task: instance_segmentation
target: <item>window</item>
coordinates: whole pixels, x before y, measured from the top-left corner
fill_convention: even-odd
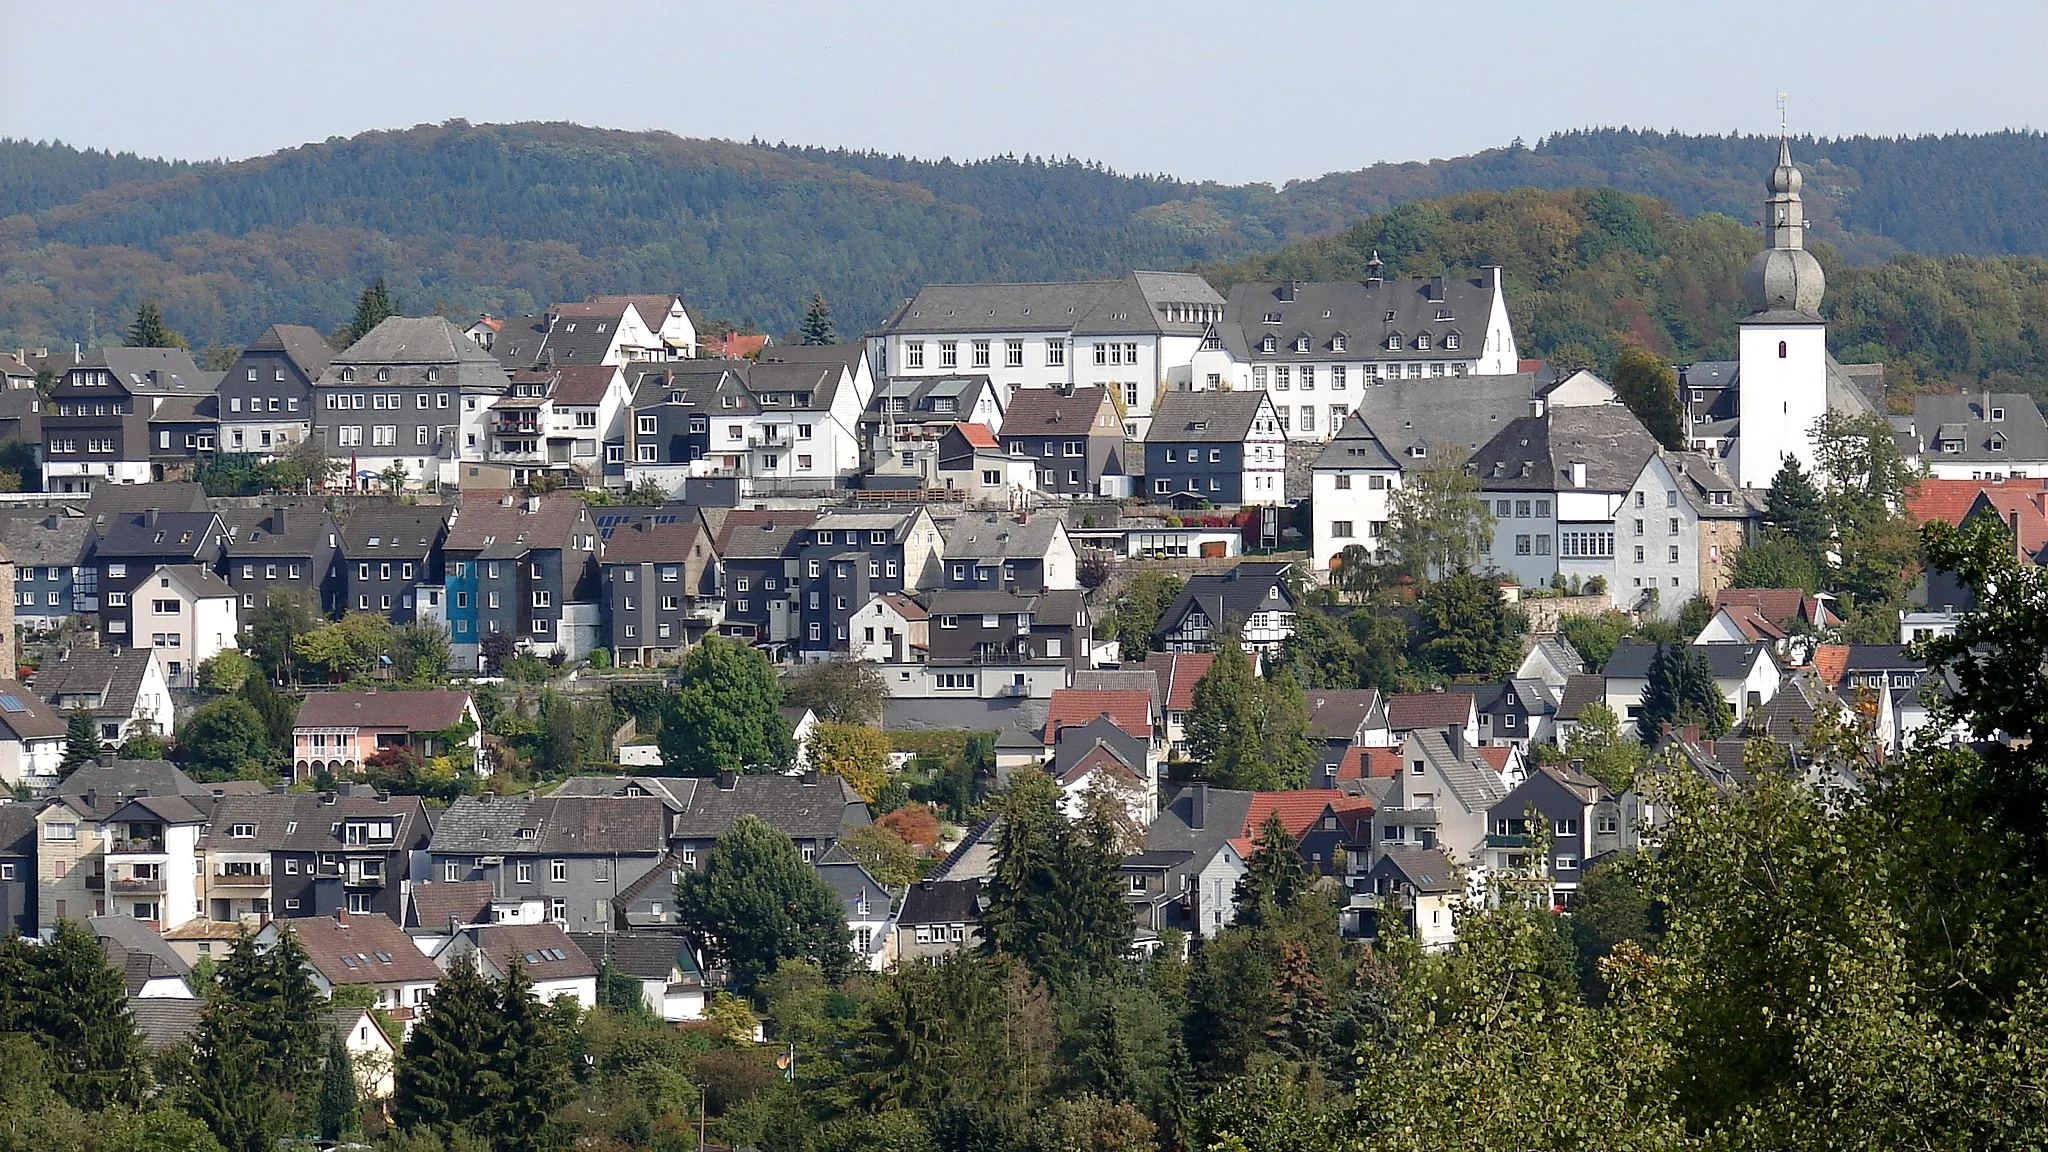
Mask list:
[[[991,366],[991,341],[984,339],[972,341],[973,368],[986,368]]]
[[[1579,860],[1576,855],[1558,855],[1556,859],[1556,870],[1560,872],[1574,871],[1578,870]]]
[[[1053,338],[1048,340],[1046,348],[1046,365],[1050,367],[1059,367],[1065,365],[1066,342],[1064,338]]]
[[[1348,520],[1332,521],[1331,535],[1338,539],[1349,539],[1354,537],[1354,522]]]
[[[565,882],[567,878],[567,860],[557,859],[550,862],[550,874],[552,882]]]
[[[1532,537],[1527,534],[1518,534],[1515,538],[1515,555],[1530,555],[1532,551]]]
[[[77,840],[77,833],[78,825],[74,822],[52,822],[45,825],[44,834],[44,839],[49,841],[70,842]]]
[[[1005,341],[1006,349],[1006,367],[1013,368],[1019,368],[1023,367],[1024,351],[1024,342],[1020,339],[1010,339]]]

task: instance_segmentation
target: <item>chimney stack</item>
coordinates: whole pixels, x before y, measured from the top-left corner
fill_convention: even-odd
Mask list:
[[[283,506],[279,506],[272,509],[272,526],[271,530],[274,535],[283,535],[287,529],[287,509]]]
[[[1189,789],[1190,801],[1189,827],[1194,830],[1201,830],[1205,829],[1208,785],[1204,782],[1197,782]]]

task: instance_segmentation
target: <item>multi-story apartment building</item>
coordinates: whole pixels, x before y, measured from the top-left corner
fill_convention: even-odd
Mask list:
[[[725,568],[726,606],[723,633],[761,645],[783,645],[795,640],[801,631],[796,594],[802,568],[795,551],[799,537],[805,538],[818,513],[806,511],[737,509],[724,513],[715,527],[715,550]]]
[[[472,423],[481,424],[480,410],[472,401],[504,394],[509,380],[497,360],[442,317],[390,317],[333,359],[313,384],[312,434],[331,457],[349,460],[350,486],[367,491],[377,486],[388,469],[403,468],[405,487],[416,488],[455,478],[441,475],[441,462],[472,457],[465,440]]]
[[[33,632],[46,631],[84,609],[77,601],[79,568],[91,529],[91,520],[73,507],[58,506],[47,509],[22,510],[22,515],[0,517],[0,544],[15,562],[14,613],[16,623]]]
[[[1470,459],[1470,467],[1493,519],[1488,554],[1493,565],[1528,586],[1548,586],[1557,575],[1569,580],[1598,576],[1610,580],[1615,568],[1617,519],[1658,446],[1654,438],[1624,406],[1544,407],[1540,412],[1510,421]],[[1664,524],[1658,522],[1659,539],[1634,538],[1634,546],[1662,545]],[[1636,518],[1637,537],[1644,532],[1646,509]]]
[[[1355,412],[1317,457],[1311,475],[1312,567],[1317,571],[1327,571],[1348,547],[1363,547],[1372,558],[1380,554],[1392,515],[1392,494],[1401,486],[1402,466]]]
[[[724,604],[722,569],[707,527],[695,509],[683,508],[662,518],[653,514],[612,528],[606,535],[601,563],[607,642],[617,664],[651,664],[673,656],[722,623]]]
[[[624,447],[624,479],[629,487],[649,480],[674,495],[689,476],[712,473],[719,465],[710,459],[713,415],[724,416],[728,426],[722,429],[725,447],[744,446],[748,413],[758,410],[733,365],[719,362],[641,367],[635,377],[631,421]],[[733,435],[732,419],[738,418],[738,436]]]
[[[237,359],[222,379],[218,391],[219,450],[229,453],[250,453],[265,457],[281,454],[305,440],[311,426],[313,402],[312,386],[333,358],[333,352],[319,332],[308,326],[280,324],[268,327]]]
[[[1518,353],[1504,296],[1501,269],[1491,266],[1475,279],[1424,278],[1386,281],[1376,261],[1365,281],[1244,283],[1233,287],[1216,339],[1195,357],[1191,369],[1197,388],[1231,385],[1271,393],[1282,426],[1294,440],[1327,440],[1356,408],[1360,392],[1388,380],[1508,374],[1518,371]]]
[[[947,535],[944,556],[944,586],[949,589],[1037,592],[1078,588],[1078,557],[1063,521],[1054,516],[1032,516],[1028,514],[968,514],[954,521]]]
[[[172,565],[190,565],[209,570],[217,569],[225,553],[226,531],[220,516],[211,512],[145,511],[112,515],[104,525],[96,526],[89,548],[92,556],[86,581],[94,592],[85,609],[99,612],[103,642],[116,645],[140,644],[133,637],[129,608],[150,576],[159,568]]]
[[[398,625],[421,619],[453,624],[443,609],[442,544],[447,531],[447,512],[441,508],[373,502],[343,511],[337,517],[338,545],[333,562],[339,585],[337,595],[343,610],[382,614]]]
[[[601,642],[600,589],[597,528],[585,501],[567,492],[538,496],[478,491],[469,493],[451,522],[444,543],[446,618],[450,628],[454,663],[460,668],[476,669],[484,638],[494,632],[510,633],[519,646],[544,656],[559,653],[578,660]]]
[[[224,796],[214,806],[211,823],[197,845],[204,858],[204,905],[207,918],[216,922],[380,914],[396,921],[403,913],[403,891],[414,876],[415,861],[423,865],[432,827],[424,801],[418,797],[380,795],[360,785],[340,792]]]
[[[1038,489],[1044,493],[1063,496],[1130,495],[1131,480],[1124,461],[1128,446],[1112,395],[1100,385],[1018,389],[1011,395],[1000,438],[1010,454],[1035,460],[1038,471]]]
[[[429,850],[433,882],[490,881],[495,898],[539,902],[547,919],[576,933],[606,931],[616,927],[619,895],[668,858],[671,826],[678,814],[676,804],[665,793],[630,796],[466,797],[456,800],[437,821]]]
[[[273,507],[223,509],[221,516],[226,532],[224,572],[245,616],[268,603],[273,592],[301,596],[325,614],[342,610],[342,581],[336,558],[339,552],[339,530],[333,515],[316,503],[280,504]]]
[[[941,577],[944,541],[925,507],[908,511],[824,512],[796,537],[794,555],[798,570],[789,590],[797,602],[794,611],[802,628],[794,643],[801,658],[815,661],[847,650],[853,616],[879,593],[915,591],[937,587]]]
[[[38,668],[34,685],[36,693],[65,715],[82,709],[92,715],[104,742],[118,745],[140,730],[161,734],[172,732],[173,706],[163,664],[155,647],[79,648],[62,651]]]
[[[1147,497],[1156,502],[1206,506],[1270,505],[1285,503],[1286,437],[1269,394],[1253,391],[1174,391],[1161,398],[1143,446]]]
[[[1143,438],[1159,394],[1194,385],[1190,364],[1205,343],[1212,343],[1225,315],[1225,302],[1206,281],[1192,274],[1137,271],[1115,280],[1028,284],[926,285],[869,337],[869,355],[877,378],[986,373],[1005,394],[1032,387],[1092,386],[1116,395],[1123,407],[1119,433],[1135,441]]]
[[[240,620],[235,591],[209,568],[186,564],[161,566],[133,591],[127,613],[128,633],[137,647],[146,644],[158,652],[169,687],[189,690],[199,686],[197,668],[223,650],[237,647]]]
[[[892,694],[977,697],[1018,696],[1045,698],[1072,683],[1073,671],[1090,666],[1091,620],[1080,590],[1035,592],[948,590],[933,591],[929,599],[928,654],[922,678],[890,684]]]
[[[522,487],[536,476],[550,474],[572,478],[593,488],[604,480],[607,456],[617,455],[622,462],[625,442],[624,429],[632,394],[624,369],[615,365],[545,365],[513,371],[508,394],[491,403],[485,461],[510,466],[513,483]]]
[[[150,426],[161,410],[167,419],[180,413],[190,416],[198,399],[213,395],[212,376],[202,373],[183,349],[109,347],[90,353],[66,370],[54,386],[41,418],[45,487],[52,491],[89,493],[102,484],[139,484],[167,478],[152,462],[155,440]],[[175,450],[185,452],[184,434],[166,423],[160,434],[175,437]],[[190,451],[201,451],[200,435],[211,441],[212,433],[194,430]]]

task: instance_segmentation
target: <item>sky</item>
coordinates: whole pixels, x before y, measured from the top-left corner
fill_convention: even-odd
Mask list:
[[[1450,157],[1570,128],[1620,125],[1699,132],[1775,132],[1777,93],[1786,91],[1792,132],[1825,136],[2048,128],[2048,73],[2036,59],[2048,38],[2048,5],[2038,0],[1982,0],[1957,20],[1926,4],[1884,0],[1796,3],[1435,0],[1421,3],[1195,0],[1174,3],[762,0],[749,4],[409,0],[244,0],[0,0],[0,37],[14,48],[0,92],[0,135],[187,159],[242,158],[325,138],[440,121],[568,120],[589,125],[967,158],[1009,153],[1097,159],[1121,171],[1273,184],[1385,162]]]

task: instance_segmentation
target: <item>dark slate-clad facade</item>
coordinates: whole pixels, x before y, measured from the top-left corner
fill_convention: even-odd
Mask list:
[[[417,596],[439,597],[443,575],[441,563],[442,544],[447,528],[444,508],[396,505],[378,502],[343,511],[337,519],[338,547],[334,560],[340,603],[346,611],[375,612],[398,624],[410,623],[421,615]]]
[[[484,637],[494,632],[510,633],[519,644],[546,655],[560,648],[573,658],[595,644],[600,590],[596,525],[584,500],[566,493],[537,496],[481,491],[468,493],[451,524],[444,547],[447,576],[448,614],[457,665],[474,666]],[[579,638],[566,634],[572,611],[587,614],[590,636]]]
[[[616,928],[619,894],[666,859],[675,802],[664,794],[631,796],[465,797],[457,800],[438,820],[431,849],[431,879],[438,884],[487,879],[500,899],[541,901],[545,916],[571,932],[598,932]]]
[[[34,805],[16,803],[0,805],[0,924],[27,936],[36,934],[38,922],[37,909],[36,810]]]
[[[611,528],[606,538],[602,563],[607,642],[620,664],[645,664],[681,650],[703,636],[722,618],[721,569],[709,535],[696,509],[682,507],[664,519],[653,515]]]
[[[220,517],[212,512],[161,512],[150,508],[141,512],[115,515],[95,533],[92,583],[97,590],[102,629],[108,644],[125,645],[132,643],[126,632],[130,596],[159,566],[193,564],[216,571],[224,554],[226,534]]]
[[[61,492],[91,492],[103,485],[146,483],[166,478],[150,468],[153,445],[149,424],[161,405],[177,400],[188,412],[196,399],[213,392],[212,376],[202,373],[183,349],[109,347],[88,354],[78,363],[68,367],[56,384],[41,416],[45,490]]]
[[[319,332],[305,325],[272,324],[240,355],[222,379],[218,389],[219,447],[225,453],[249,453],[265,457],[282,454],[306,438],[312,419],[312,385],[333,358],[333,352]]]
[[[1039,472],[1039,489],[1048,493],[1067,496],[1099,494],[1104,476],[1124,476],[1124,430],[1107,390],[1097,385],[1056,388],[1020,388],[1012,394],[1000,431],[1000,440],[1011,455],[1032,457]]]
[[[215,922],[230,922],[251,915],[285,918],[380,914],[398,920],[403,914],[402,892],[409,881],[418,880],[414,865],[423,863],[432,832],[430,815],[421,797],[380,795],[360,784],[340,793],[229,795],[220,799],[200,847],[206,858],[205,915]]]
[[[1163,394],[1149,427],[1144,445],[1146,496],[1152,500],[1191,504],[1231,505],[1284,502],[1285,436],[1267,393],[1255,391],[1176,391]]]
[[[1005,590],[1029,593],[1077,586],[1076,555],[1063,522],[1058,517],[1006,514],[963,515],[954,522],[946,541],[943,586],[951,590]]]
[[[336,560],[339,532],[333,517],[317,504],[299,503],[295,507],[281,502],[272,507],[226,509],[221,515],[227,534],[225,553],[227,582],[236,592],[240,608],[245,612],[265,606],[273,592],[302,596],[329,615],[341,609],[341,584]]]
[[[851,618],[878,593],[916,591],[936,583],[943,542],[928,512],[921,507],[909,512],[826,512],[798,536],[797,548],[800,633],[795,639],[797,650],[815,659],[846,648]]]
[[[792,609],[799,586],[796,542],[817,518],[815,512],[749,509],[726,512],[716,527],[716,551],[725,569],[727,602],[723,633],[759,644],[786,643],[796,634],[799,623]]]

